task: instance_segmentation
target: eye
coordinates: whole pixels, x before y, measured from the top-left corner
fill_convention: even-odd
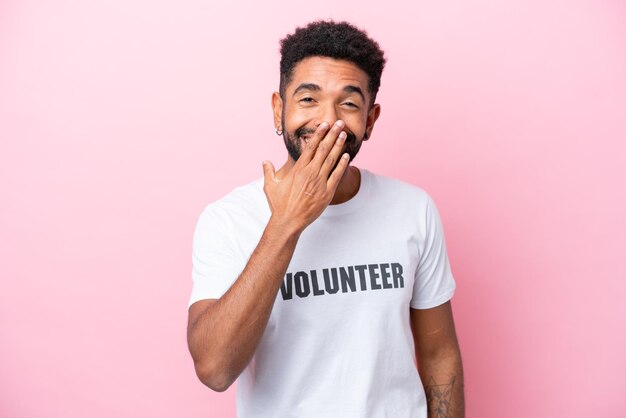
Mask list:
[[[358,107],[355,103],[351,102],[344,102],[344,104],[350,107],[358,108]]]
[[[305,97],[301,99],[298,101],[305,103],[313,103],[314,101],[315,100],[311,97]]]

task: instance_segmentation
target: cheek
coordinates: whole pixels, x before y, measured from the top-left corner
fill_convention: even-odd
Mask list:
[[[300,109],[299,111],[286,111],[284,119],[285,127],[288,131],[292,132],[301,127],[306,126],[312,123],[313,117]]]
[[[357,117],[346,120],[346,123],[348,127],[355,136],[359,139],[363,138],[366,130],[366,118]]]

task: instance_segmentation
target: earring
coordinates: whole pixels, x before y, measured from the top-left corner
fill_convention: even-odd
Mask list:
[[[279,137],[280,136],[283,134],[283,131],[278,129],[277,127],[276,132],[276,133]]]

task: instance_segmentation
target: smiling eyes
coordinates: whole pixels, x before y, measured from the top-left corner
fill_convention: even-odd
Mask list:
[[[315,102],[315,100],[311,97],[305,97],[299,100],[300,103],[308,104],[311,104]],[[341,103],[349,107],[358,108],[358,107],[359,106],[352,102],[347,101],[345,102]]]

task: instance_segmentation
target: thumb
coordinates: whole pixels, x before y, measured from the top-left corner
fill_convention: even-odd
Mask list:
[[[266,160],[262,162],[265,180],[266,183],[270,182],[274,182],[277,181],[275,174],[275,169],[272,163],[271,162]]]

